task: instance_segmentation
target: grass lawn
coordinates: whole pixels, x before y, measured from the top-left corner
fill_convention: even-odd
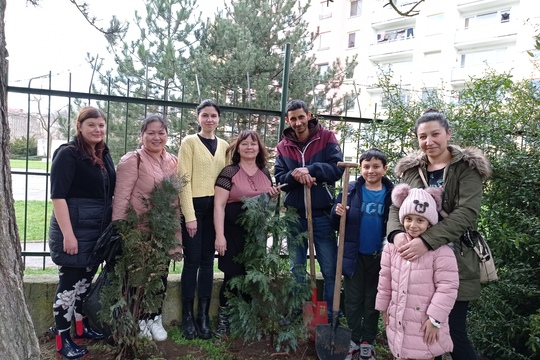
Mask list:
[[[45,201],[27,201],[27,218],[26,229],[24,221],[25,213],[25,200],[17,200],[15,203],[15,210],[17,223],[21,240],[24,240],[25,228],[26,230],[26,240],[32,241],[33,240],[37,240],[41,241],[47,238],[48,228],[53,207],[51,201],[48,202],[47,209],[47,214],[45,214]]]
[[[31,170],[46,170],[47,162],[35,160],[29,160],[28,163],[28,169]],[[10,159],[10,166],[13,170],[13,168],[22,169],[26,169],[26,160],[20,160]],[[49,171],[51,166],[49,162]]]

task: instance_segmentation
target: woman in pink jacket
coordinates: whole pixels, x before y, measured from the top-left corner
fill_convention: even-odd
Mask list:
[[[426,253],[413,261],[404,260],[399,254],[394,244],[388,243],[383,250],[376,303],[376,309],[382,312],[389,346],[392,353],[397,359],[432,359],[436,356],[452,351],[453,347],[448,325],[448,317],[456,299],[459,282],[457,262],[453,250],[447,245]],[[432,225],[437,224],[442,200],[440,188],[418,189],[410,189],[408,184],[400,184],[395,187],[392,194],[392,200],[395,206],[399,208],[399,219],[403,226],[409,240],[418,237]]]
[[[126,219],[126,213],[131,203],[135,212],[139,215],[147,211],[147,206],[143,199],[148,199],[155,186],[164,180],[177,178],[177,158],[165,150],[168,137],[168,130],[166,120],[160,114],[154,114],[149,116],[142,122],[140,135],[142,144],[140,149],[126,154],[122,157],[117,167],[116,187],[114,195],[112,219],[114,221]],[[142,336],[158,341],[164,341],[167,337],[167,333],[162,324],[161,307],[156,314],[147,314],[139,319],[139,325]],[[169,250],[169,254],[175,260],[182,260],[182,242],[181,229],[177,230],[178,247]],[[166,276],[162,279],[166,290],[167,280]]]

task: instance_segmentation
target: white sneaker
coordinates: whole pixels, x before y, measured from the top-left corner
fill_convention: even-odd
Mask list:
[[[374,346],[365,341],[361,343],[359,347],[360,351],[360,359],[364,360],[376,360]]]
[[[156,341],[163,341],[167,339],[167,335],[168,335],[162,324],[162,316],[158,314],[153,320],[149,320],[149,328],[152,338]]]
[[[150,331],[150,326],[149,321],[143,320],[139,320],[139,330],[140,328],[139,337],[142,338],[146,338],[150,340],[153,340],[152,335]]]
[[[354,354],[359,351],[360,348],[358,344],[357,344],[352,340],[351,339],[350,343],[348,355],[346,356],[345,360],[350,360],[352,359]]]

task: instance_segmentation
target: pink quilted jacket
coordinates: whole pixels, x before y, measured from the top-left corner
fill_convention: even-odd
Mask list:
[[[452,351],[453,345],[449,332],[448,317],[457,297],[459,281],[457,262],[453,251],[450,247],[445,245],[433,251],[429,251],[416,260],[410,262],[403,259],[399,254],[394,244],[386,244],[383,250],[376,303],[376,309],[380,311],[388,311],[388,318],[386,328],[389,347],[394,356],[400,358],[428,359]],[[439,341],[430,345],[426,344],[423,339],[424,332],[420,329],[429,316],[441,322]]]
[[[146,211],[142,198],[144,197],[148,198],[155,184],[159,183],[164,179],[177,176],[177,158],[164,150],[161,156],[161,162],[145,151],[143,146],[143,148],[126,154],[122,157],[117,167],[116,185],[113,202],[113,208],[112,221],[126,219],[126,212],[130,201],[138,215]],[[140,153],[140,162],[137,166],[137,153]]]

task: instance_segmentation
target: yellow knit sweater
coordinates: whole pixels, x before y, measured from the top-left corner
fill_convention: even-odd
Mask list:
[[[180,193],[180,198],[181,210],[187,223],[196,219],[193,203],[193,198],[208,196],[213,196],[215,182],[219,174],[226,164],[226,151],[228,144],[225,140],[218,138],[217,148],[214,157],[199,138],[197,134],[187,136],[182,140],[178,157],[178,171],[179,179],[184,178],[187,182]]]

